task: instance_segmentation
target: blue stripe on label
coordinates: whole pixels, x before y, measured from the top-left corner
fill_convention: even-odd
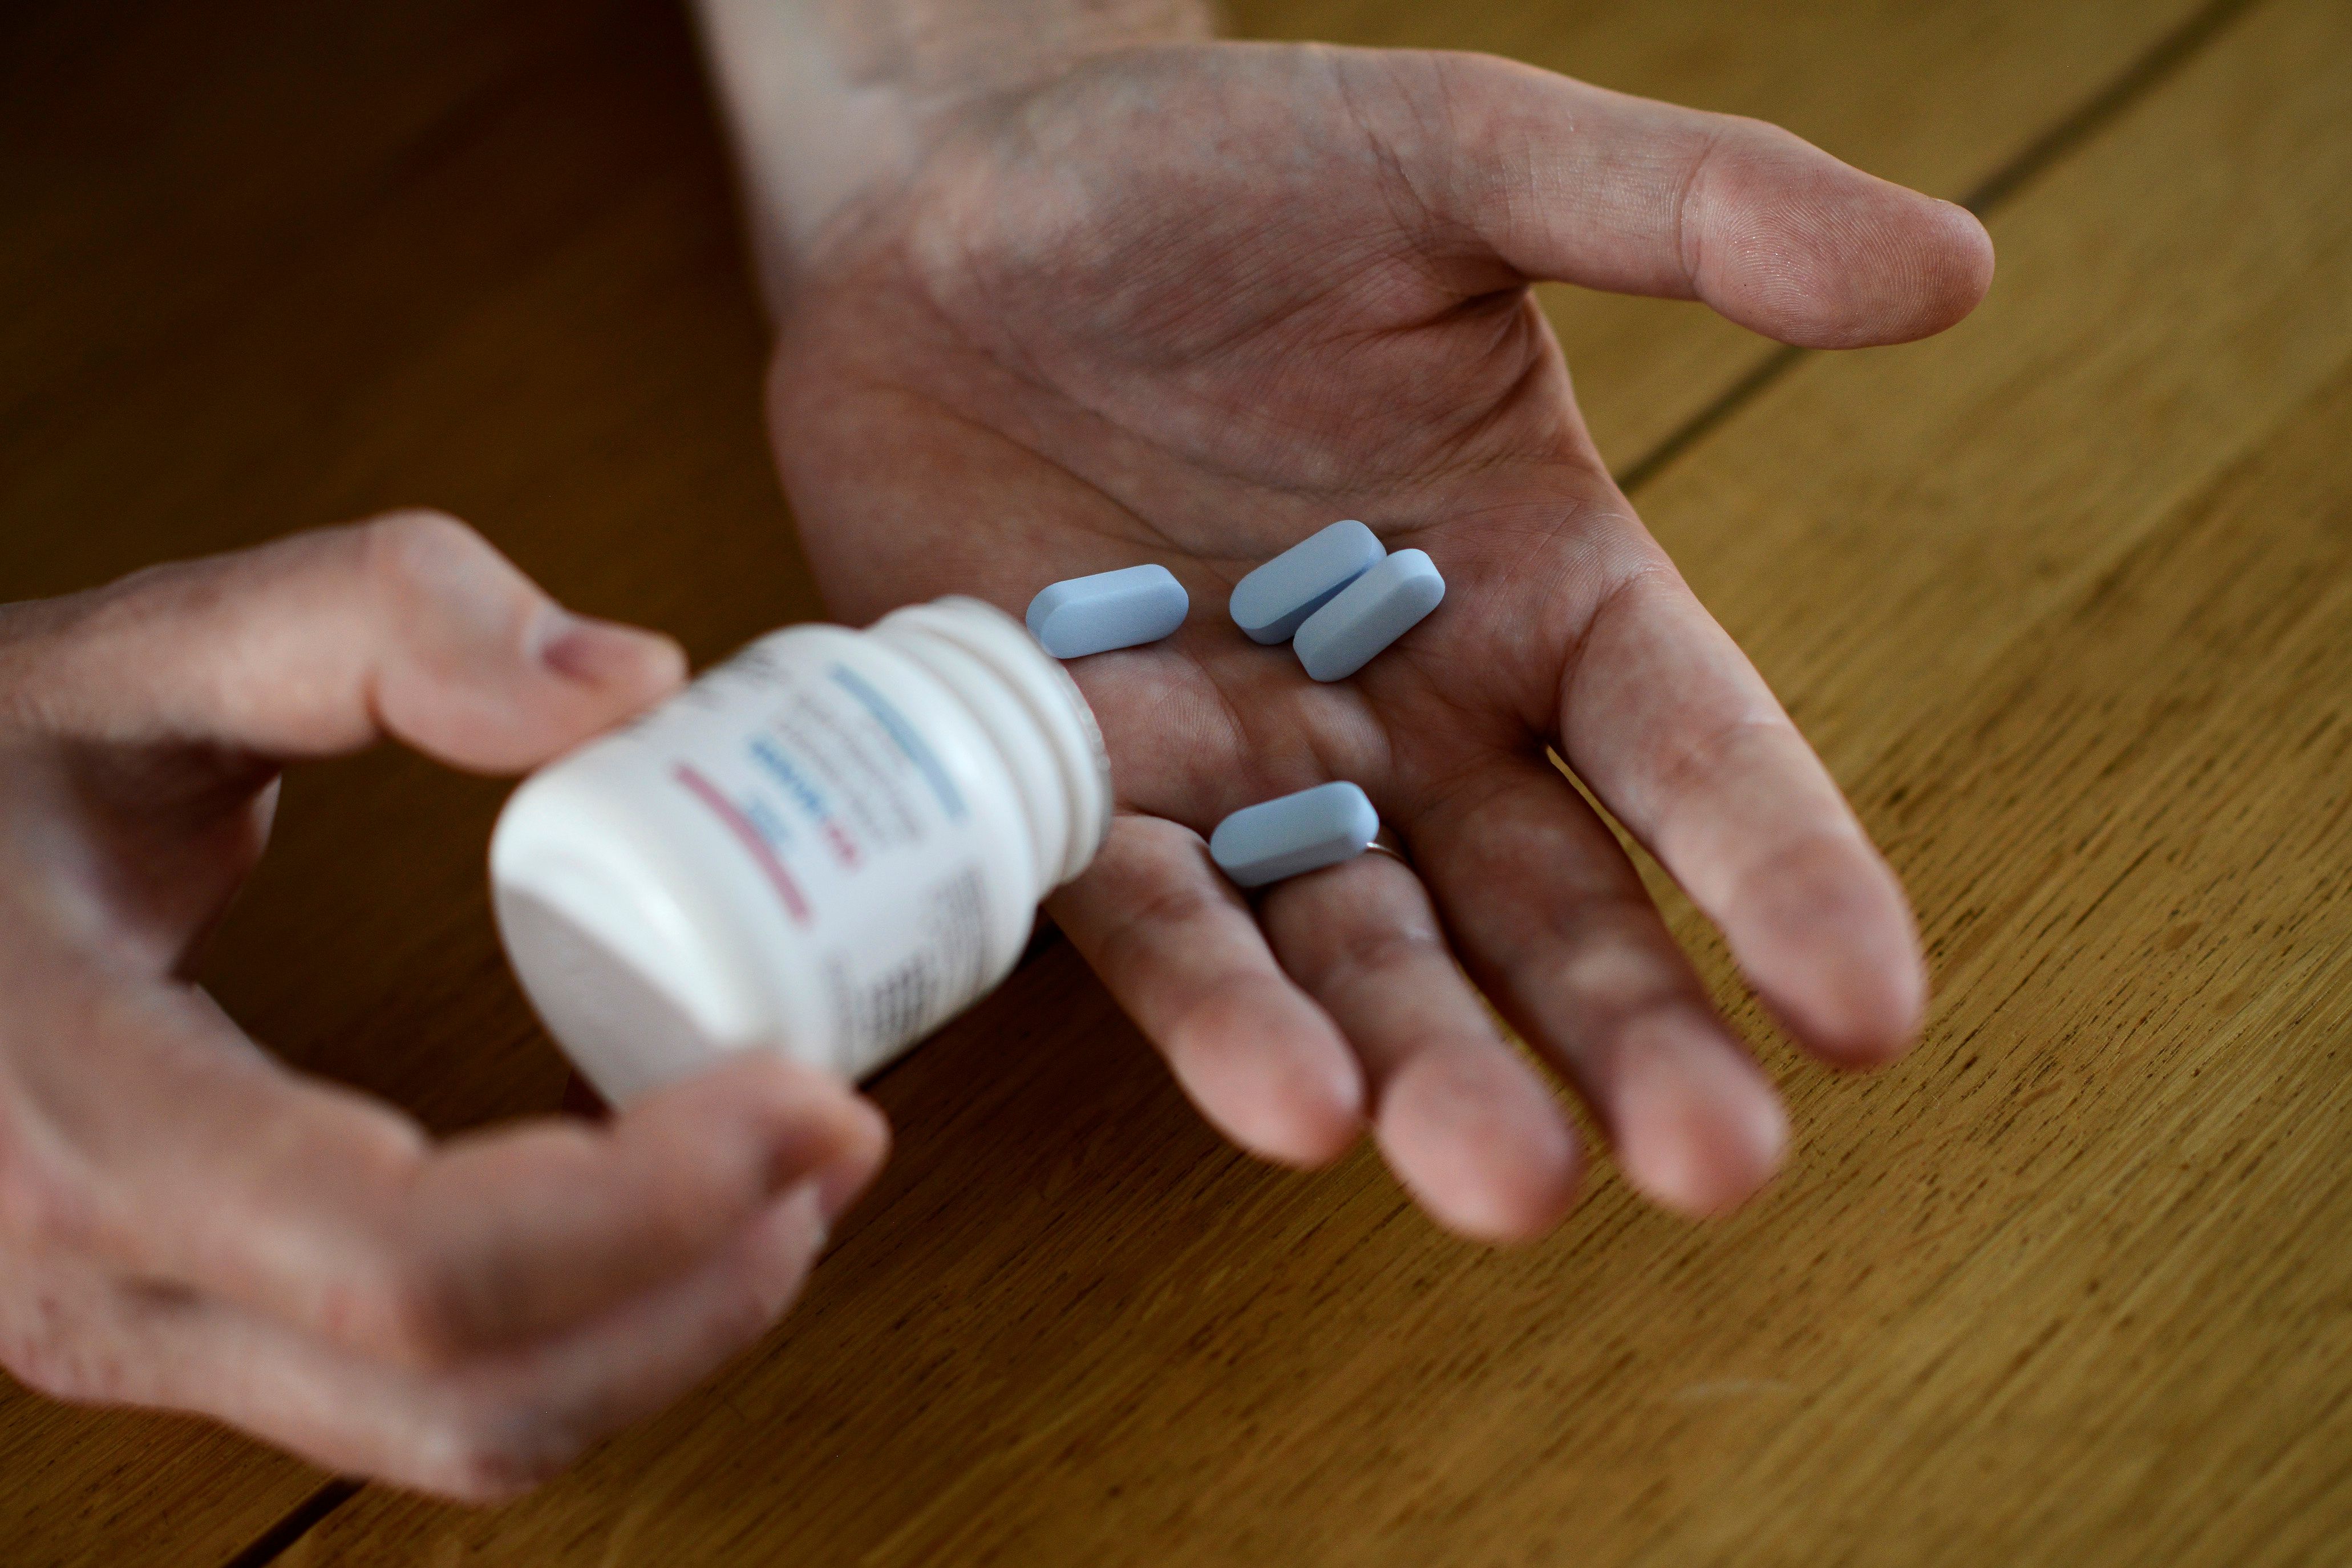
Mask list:
[[[962,821],[968,812],[965,804],[934,753],[893,706],[860,676],[845,666],[837,664],[830,669],[831,677],[862,705],[925,777],[951,820]]]
[[[780,749],[771,739],[763,736],[752,738],[748,745],[751,754],[811,818],[821,823],[830,819],[833,813],[823,794]]]
[[[766,801],[755,798],[740,803],[742,814],[770,843],[778,847],[790,847],[793,841],[793,833],[779,814]]]

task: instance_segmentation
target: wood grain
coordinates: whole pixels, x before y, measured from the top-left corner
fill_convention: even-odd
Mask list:
[[[900,1155],[787,1330],[697,1397],[519,1510],[469,1516],[372,1491],[334,1514],[284,1561],[1653,1561],[2199,1553],[2217,1563],[2251,1540],[2282,1562],[2342,1546],[2346,1273],[2296,1238],[2344,1234],[2348,1199],[2319,1155],[2342,1144],[2345,991],[2343,675],[2347,246],[2346,110],[2318,68],[2347,42],[2326,5],[2273,0],[2016,198],[1999,224],[2004,273],[1984,318],[1932,347],[1810,361],[1643,489],[1644,509],[1853,785],[1927,911],[1945,995],[1934,1041],[1900,1077],[1864,1085],[1790,1073],[1805,1150],[1790,1182],[1735,1223],[1695,1232],[1639,1211],[1610,1183],[1553,1242],[1493,1256],[1434,1237],[1367,1156],[1311,1180],[1267,1173],[1216,1145],[1066,951],[1050,955],[882,1083]],[[701,658],[817,607],[786,539],[756,420],[760,339],[683,25],[655,3],[319,7],[249,0],[212,7],[24,5],[0,19],[0,594],[59,592],[144,563],[416,499],[460,510],[572,602],[677,630]],[[1995,175],[2191,14],[2169,5],[1459,7],[1265,0],[1238,7],[1251,31],[1497,48],[1631,90],[1771,116],[1876,171],[1956,195]],[[272,858],[207,967],[223,1000],[291,1059],[394,1097],[444,1128],[552,1103],[562,1071],[501,973],[480,888],[479,849],[500,790],[383,754],[297,776]],[[8,1562],[222,1562],[319,1484],[306,1469],[191,1423],[65,1410],[0,1391],[0,1534]],[[1769,351],[1686,307],[1552,301],[1612,455],[1632,464]]]
[[[2352,473],[2343,434],[2352,421],[2352,100],[2308,62],[2345,57],[2352,18],[2324,0],[2263,5],[2021,197],[1999,225],[2004,280],[1983,319],[1932,350],[1813,359],[1665,473],[1646,503],[1722,612],[1774,669],[1886,838],[1925,909],[1943,993],[1928,1047],[1893,1076],[1834,1082],[1784,1061],[1804,1153],[1771,1198],[1727,1225],[1694,1231],[1643,1212],[1610,1185],[1549,1244],[1486,1254],[1433,1235],[1366,1158],[1319,1179],[1276,1176],[1215,1148],[1060,955],[887,1081],[884,1098],[919,1138],[776,1348],[534,1500],[488,1517],[370,1492],[312,1532],[289,1563],[726,1561],[748,1554],[873,1563],[2329,1562],[2352,1552],[2352,1185],[2339,1157],[2352,1126]]]
[[[1634,8],[1541,3],[1432,5],[1417,0],[1238,0],[1229,7],[1242,31],[1266,36],[1336,39],[1366,45],[1480,50],[1518,58],[1615,89],[1775,121],[1872,172],[1955,201],[1967,200],[2202,9],[2194,0],[2072,0],[2061,5],[1859,5],[1843,0],[1809,0],[1749,6],[1686,0]],[[1538,291],[1576,374],[1581,405],[1599,446],[1621,475],[1774,355],[1774,347],[1696,307],[1548,287]]]

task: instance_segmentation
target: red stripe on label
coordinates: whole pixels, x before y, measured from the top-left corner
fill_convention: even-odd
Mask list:
[[[674,766],[674,778],[698,798],[729,828],[758,863],[796,923],[805,925],[812,922],[812,911],[802,893],[759,829],[704,776],[686,763]]]

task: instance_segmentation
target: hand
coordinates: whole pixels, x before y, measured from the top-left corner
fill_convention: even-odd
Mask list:
[[[1122,811],[1098,863],[1050,907],[1207,1116],[1247,1149],[1300,1166],[1331,1159],[1368,1119],[1394,1172],[1440,1221],[1472,1237],[1528,1238],[1565,1212],[1580,1175],[1576,1140],[1547,1087],[1494,1029],[1473,981],[1584,1099],[1633,1186],[1675,1210],[1712,1214],[1749,1197],[1781,1160],[1788,1132],[1774,1089],[1717,1013],[1603,821],[1546,759],[1557,751],[1722,930],[1747,978],[1807,1048],[1843,1067],[1885,1062],[1915,1038],[1926,1002],[1922,956],[1901,888],[1769,689],[1637,521],[1582,426],[1557,342],[1528,295],[1530,278],[1693,298],[1781,341],[1825,348],[1904,340],[1950,326],[1988,287],[1990,242],[1968,213],[1864,175],[1772,127],[1633,99],[1490,57],[1207,42],[1102,53],[1035,84],[940,109],[904,170],[845,204],[771,274],[785,307],[771,387],[775,443],[806,548],[832,605],[853,621],[945,591],[977,592],[1016,612],[1050,580],[1156,559],[1193,594],[1191,620],[1169,643],[1073,664],[1107,731]],[[1438,612],[1352,680],[1318,686],[1286,648],[1253,645],[1227,620],[1226,593],[1246,570],[1330,521],[1352,516],[1435,559],[1450,587]],[[1371,855],[1244,901],[1213,869],[1202,836],[1234,808],[1334,778],[1364,786],[1413,862]]]
[[[768,1327],[794,1294],[833,1221],[868,1181],[887,1144],[879,1114],[836,1082],[762,1055],[646,1100],[604,1124],[550,1119],[436,1144],[393,1109],[279,1068],[180,972],[264,846],[280,765],[397,738],[467,769],[517,772],[565,748],[675,688],[684,661],[665,639],[563,612],[475,535],[445,518],[410,515],[135,576],[91,594],[0,608],[0,1364],[33,1387],[74,1401],[163,1406],[213,1415],[326,1465],[468,1500],[503,1496],[547,1474],[596,1437],[667,1402]]]

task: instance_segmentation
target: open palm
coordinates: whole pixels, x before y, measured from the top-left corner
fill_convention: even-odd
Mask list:
[[[1396,1173],[1443,1223],[1496,1239],[1538,1233],[1566,1210],[1579,1176],[1576,1140],[1545,1083],[1496,1032],[1472,980],[1573,1083],[1643,1191],[1690,1213],[1734,1206],[1769,1176],[1787,1134],[1771,1085],[1718,1016],[1605,824],[1546,758],[1550,747],[1719,925],[1757,990],[1811,1049],[1842,1065],[1885,1061],[1916,1033],[1926,987],[1902,890],[1765,685],[1639,524],[1584,431],[1558,344],[1528,292],[1530,278],[1704,299],[1732,319],[1789,342],[1841,347],[1923,336],[1964,316],[1989,281],[1990,244],[1966,213],[1863,175],[1773,128],[1630,99],[1486,57],[1207,43],[1123,52],[948,120],[911,181],[848,209],[816,237],[794,273],[772,388],[777,447],[807,549],[835,610],[855,620],[941,591],[975,592],[1016,612],[1053,580],[1156,559],[1186,583],[1194,611],[1173,639],[1072,665],[1106,727],[1122,812],[1099,861],[1052,909],[1209,1118],[1248,1149],[1293,1164],[1334,1157],[1369,1121]],[[1319,686],[1286,647],[1252,643],[1223,612],[1232,584],[1253,566],[1343,516],[1431,555],[1449,582],[1441,610],[1351,680]],[[1334,778],[1361,784],[1412,861],[1370,855],[1244,900],[1213,870],[1201,836],[1234,808]]]

